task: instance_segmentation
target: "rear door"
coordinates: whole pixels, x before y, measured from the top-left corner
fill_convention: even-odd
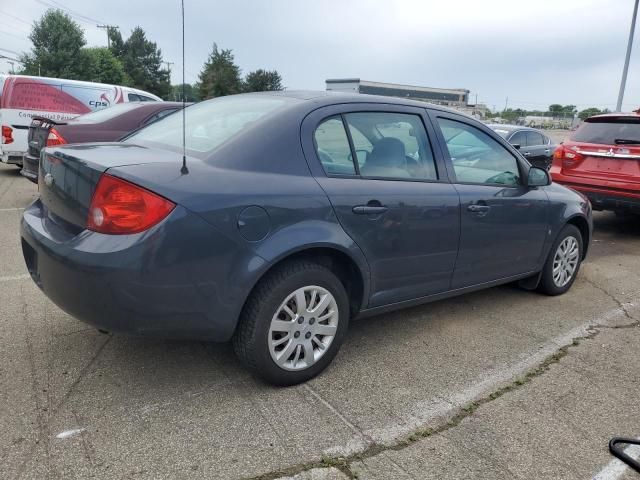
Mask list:
[[[365,254],[371,270],[371,293],[368,306],[373,307],[412,299],[449,290],[458,247],[459,233],[459,199],[456,190],[449,182],[441,157],[433,147],[433,131],[423,109],[379,104],[348,104],[322,108],[307,116],[302,126],[303,146],[312,172],[330,199],[340,223]]]
[[[503,144],[501,139],[464,117],[453,114],[433,111],[434,122],[438,127],[437,132],[448,160],[449,174],[460,196],[461,208],[461,227],[459,252],[452,281],[452,288],[461,288],[535,272],[540,269],[544,244],[546,239],[548,226],[548,198],[543,189],[527,187],[524,182],[529,168],[522,162]]]
[[[546,144],[546,138],[541,133],[534,131],[526,131],[527,153],[526,157],[532,165],[546,169],[548,165],[549,152],[549,145]]]

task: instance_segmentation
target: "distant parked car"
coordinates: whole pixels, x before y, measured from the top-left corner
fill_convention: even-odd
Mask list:
[[[39,158],[41,150],[46,147],[60,145],[67,143],[78,143],[116,141],[135,130],[143,126],[148,125],[183,107],[182,103],[176,102],[138,102],[124,103],[76,117],[66,121],[56,121],[43,117],[34,117],[29,128],[28,139],[28,152],[24,159],[21,174],[33,182],[37,184]]]
[[[557,146],[552,139],[540,131],[532,128],[521,126],[497,124],[489,124],[488,126],[519,150],[532,165],[549,170],[552,162],[554,152]]]
[[[63,121],[84,114],[122,103],[146,101],[152,102],[163,101],[159,97],[147,92],[129,87],[66,79],[15,75],[0,75],[0,161],[21,166],[25,155],[28,149],[27,132],[33,117],[38,116],[57,121]]]
[[[277,93],[225,96],[187,107],[185,128],[177,113],[141,129],[121,143],[65,145],[47,148],[41,159],[40,198],[24,211],[21,226],[23,256],[33,280],[54,303],[77,318],[105,330],[124,333],[233,342],[236,354],[248,367],[273,384],[290,385],[312,378],[329,365],[344,340],[350,320],[511,282],[552,295],[567,293],[577,275],[593,234],[590,204],[581,194],[551,182],[547,171],[530,165],[507,142],[477,120],[446,109],[416,101],[366,95],[286,91]]]
[[[555,152],[551,174],[555,182],[565,185],[586,195],[596,210],[609,210],[621,213],[631,212],[640,214],[640,115],[636,112],[631,113],[616,113],[593,116],[585,120]]]

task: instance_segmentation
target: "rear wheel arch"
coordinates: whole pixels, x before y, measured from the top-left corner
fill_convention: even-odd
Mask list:
[[[350,315],[354,316],[363,308],[367,289],[365,273],[351,256],[338,248],[327,246],[315,246],[288,253],[271,264],[257,279],[246,297],[244,305],[246,304],[262,280],[267,277],[270,273],[288,263],[299,261],[309,261],[324,266],[333,272],[341,281],[347,293],[349,301]],[[243,305],[240,315],[244,309]]]

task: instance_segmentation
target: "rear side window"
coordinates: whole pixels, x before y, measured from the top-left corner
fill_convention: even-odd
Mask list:
[[[323,167],[328,174],[347,175],[355,175],[356,173],[346,132],[340,116],[335,116],[324,120],[317,128],[314,134],[317,153]]]
[[[545,144],[543,136],[539,133],[531,131],[527,131],[529,132],[526,132],[527,142],[527,146],[539,146]]]
[[[374,112],[359,112],[346,114],[345,119],[352,137],[363,136],[368,140],[367,144],[362,144],[358,147],[354,146],[360,172],[363,177],[398,179],[438,180],[432,150],[421,118],[417,115],[400,113]]]
[[[570,139],[577,142],[611,145],[615,144],[634,143],[640,143],[640,118],[614,117],[601,121],[585,121],[573,134]]]

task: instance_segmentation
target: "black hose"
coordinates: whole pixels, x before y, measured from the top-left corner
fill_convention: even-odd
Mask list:
[[[609,449],[612,454],[635,470],[640,473],[640,463],[624,452],[623,447],[619,446],[619,444],[640,445],[640,441],[636,439],[627,438],[619,437],[615,437],[610,440],[609,445]]]

